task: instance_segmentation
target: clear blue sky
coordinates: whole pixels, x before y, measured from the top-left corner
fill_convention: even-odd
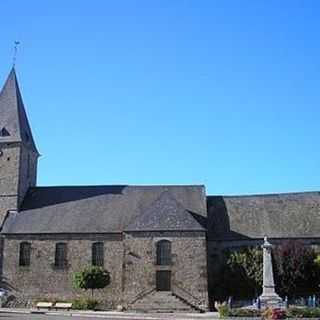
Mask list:
[[[13,40],[21,40],[17,64],[17,71],[25,103],[38,147],[42,155],[39,164],[39,185],[108,184],[206,184],[208,194],[240,194],[320,190],[320,2],[315,0],[297,1],[239,1],[185,1],[179,0],[129,1],[61,1],[15,1],[2,0],[0,10],[0,81],[4,81],[11,66]]]

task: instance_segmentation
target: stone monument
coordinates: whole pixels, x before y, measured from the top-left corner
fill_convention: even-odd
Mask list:
[[[272,260],[272,246],[268,241],[267,237],[264,237],[264,244],[262,245],[263,251],[263,291],[261,297],[260,295],[261,306],[265,307],[272,306],[278,306],[281,304],[282,300],[278,295],[275,290],[274,277],[273,273]]]

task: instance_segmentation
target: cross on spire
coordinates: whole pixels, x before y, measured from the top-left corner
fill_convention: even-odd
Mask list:
[[[13,67],[15,67],[17,55],[18,47],[19,44],[20,46],[20,42],[19,41],[15,41],[14,43],[14,47],[13,62]]]

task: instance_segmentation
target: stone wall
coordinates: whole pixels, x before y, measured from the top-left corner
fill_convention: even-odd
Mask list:
[[[1,226],[6,215],[8,210],[16,210],[18,203],[17,204],[19,177],[20,151],[20,147],[16,144],[0,144],[0,224]]]
[[[207,267],[206,244],[205,233],[189,233],[180,232],[172,233],[168,232],[150,233],[139,232],[135,233],[126,234],[124,241],[125,245],[125,261],[124,265],[125,271],[125,287],[126,299],[129,303],[133,301],[140,295],[148,292],[156,288],[156,270],[170,270],[172,291],[178,294],[191,303],[207,306]],[[172,249],[172,265],[168,267],[160,266],[156,266],[156,243],[161,240],[170,240]]]
[[[19,180],[19,205],[21,204],[23,200],[25,195],[29,188],[36,185],[37,175],[37,161],[38,157],[36,153],[22,146],[21,149],[20,163],[19,172],[20,177]]]
[[[73,240],[57,239],[56,241],[48,240],[28,240],[31,244],[31,263],[30,267],[23,267],[19,266],[19,246],[22,240],[12,239],[5,239],[3,259],[3,273],[4,279],[8,288],[12,289],[14,294],[29,299],[35,299],[48,297],[68,300],[74,298],[82,296],[90,296],[91,292],[86,293],[81,290],[74,289],[72,285],[72,279],[74,272],[78,271],[91,264],[91,249],[93,240]],[[121,303],[122,296],[121,291],[122,265],[123,248],[122,241],[104,241],[104,258],[105,268],[110,272],[111,278],[110,285],[101,290],[96,290],[95,295],[97,299],[102,300],[105,305],[111,307]],[[55,248],[56,242],[63,242],[67,243],[67,251],[68,265],[66,269],[58,269],[54,266]]]
[[[20,156],[20,147],[16,144],[0,144],[1,155],[0,158],[0,195],[17,195],[18,191],[19,176]]]
[[[41,236],[33,235],[7,236],[4,241],[3,262],[3,275],[5,287],[11,290],[14,295],[21,297],[25,300],[47,298],[55,298],[68,300],[82,296],[89,296],[90,292],[86,293],[72,287],[72,277],[75,271],[78,271],[91,264],[91,253],[92,243],[96,241],[104,241],[105,268],[111,273],[111,283],[107,288],[95,291],[95,297],[103,302],[105,306],[114,308],[118,303],[129,307],[131,302],[140,295],[154,289],[156,285],[156,271],[164,267],[156,266],[156,243],[160,240],[166,239],[172,242],[172,264],[169,268],[172,274],[172,291],[177,293],[188,301],[203,307],[207,307],[206,241],[204,232],[198,233],[181,233],[124,234],[122,242],[120,234],[117,238],[89,235],[57,235]],[[54,266],[55,245],[58,241],[67,243],[67,249],[68,267],[61,271]],[[31,267],[19,267],[19,248],[22,241],[27,241],[31,243]]]
[[[0,226],[9,210],[17,210],[30,186],[36,186],[37,166],[37,154],[29,150],[17,143],[0,144],[0,220]]]

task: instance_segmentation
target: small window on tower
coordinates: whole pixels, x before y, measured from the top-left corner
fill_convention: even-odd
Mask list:
[[[0,131],[0,135],[1,137],[5,137],[10,136],[10,134],[6,128],[2,128]]]

